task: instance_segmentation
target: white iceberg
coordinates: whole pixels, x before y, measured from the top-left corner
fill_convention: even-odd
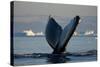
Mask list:
[[[31,29],[29,30],[25,30],[22,32],[26,33],[26,36],[35,36],[35,34]]]
[[[94,31],[87,31],[83,34],[86,35],[94,35]]]
[[[26,35],[27,36],[43,36],[44,35],[43,32],[36,32],[38,33],[33,32],[30,28],[29,30],[25,30],[23,31]]]
[[[72,35],[76,36],[80,34],[78,32],[73,32],[75,33]]]

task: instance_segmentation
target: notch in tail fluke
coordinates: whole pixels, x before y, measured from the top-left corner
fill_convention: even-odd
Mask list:
[[[46,39],[48,43],[53,49],[54,50],[53,53],[63,53],[65,50],[65,48],[67,45],[75,30],[79,22],[80,18],[79,16],[74,17],[70,22],[68,25],[67,24],[63,30],[62,29],[60,25],[59,25],[53,17],[52,18],[50,14],[49,18],[48,23],[46,27],[45,33]]]

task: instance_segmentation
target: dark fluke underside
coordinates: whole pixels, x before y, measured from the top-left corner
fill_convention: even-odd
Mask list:
[[[49,16],[49,18],[45,33],[46,39],[48,43],[53,49],[54,50],[53,53],[55,54],[64,53],[65,52],[65,48],[67,45],[75,30],[79,22],[80,18],[79,16],[74,17],[70,22],[68,25],[67,24],[63,30],[60,25],[56,22],[54,18]]]

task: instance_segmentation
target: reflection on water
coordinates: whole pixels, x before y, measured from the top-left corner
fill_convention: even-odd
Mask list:
[[[64,57],[59,56],[61,57],[57,56],[53,57],[46,58],[48,57],[42,57],[38,58],[30,57],[16,58],[14,60],[14,65],[17,66],[30,65],[34,65],[47,64],[51,64],[64,63],[77,62],[81,62],[92,61],[96,61],[97,60],[97,56],[95,55],[91,55],[93,56],[68,56],[68,59],[66,56]]]
[[[30,65],[45,64],[60,63],[78,62],[89,61],[96,61],[97,59],[97,39],[94,38],[96,37],[72,37],[68,44],[67,49],[66,47],[66,51],[67,53],[62,55],[56,54],[50,54],[52,53],[52,49],[51,48],[46,41],[44,37],[15,37],[14,40],[14,65],[18,66],[21,65]]]
[[[54,55],[54,56],[47,58],[47,62],[50,63],[64,63],[70,60],[70,58],[66,58],[66,55]]]
[[[14,65],[18,66],[19,65],[32,65],[36,64],[34,65],[39,64],[45,64],[60,63],[64,63],[75,62],[90,61],[96,61],[97,59],[97,51],[96,50],[92,50],[90,51],[78,53],[68,53],[70,52],[62,54],[57,54],[43,53],[39,53],[25,54],[15,54],[14,57],[15,61],[14,59]]]

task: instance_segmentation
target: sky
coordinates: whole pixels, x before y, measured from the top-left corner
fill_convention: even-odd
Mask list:
[[[71,19],[77,15],[78,15],[82,18],[82,22],[78,28],[82,28],[77,30],[82,31],[80,30],[85,31],[89,29],[90,30],[95,30],[96,32],[97,28],[96,29],[97,25],[97,8],[96,6],[76,5],[60,4],[45,3],[29,2],[15,1],[14,4],[14,24],[15,22],[14,27],[14,32],[20,32],[24,30],[31,29],[36,32],[40,32],[43,31],[44,33],[46,25],[48,20],[48,16],[51,15],[63,28],[66,24],[67,26],[68,21],[69,23]],[[86,16],[85,18],[82,16]],[[85,28],[83,27],[86,26]]]
[[[14,5],[14,9],[15,11],[14,16],[24,16],[28,15],[26,16],[32,15],[30,16],[35,15],[48,15],[52,14],[50,15],[63,16],[73,16],[77,15],[84,16],[96,16],[97,14],[97,7],[95,6],[88,6],[78,5],[74,5],[60,4],[54,4],[42,3],[38,3],[34,2],[36,3],[31,2],[27,2],[15,1]]]

